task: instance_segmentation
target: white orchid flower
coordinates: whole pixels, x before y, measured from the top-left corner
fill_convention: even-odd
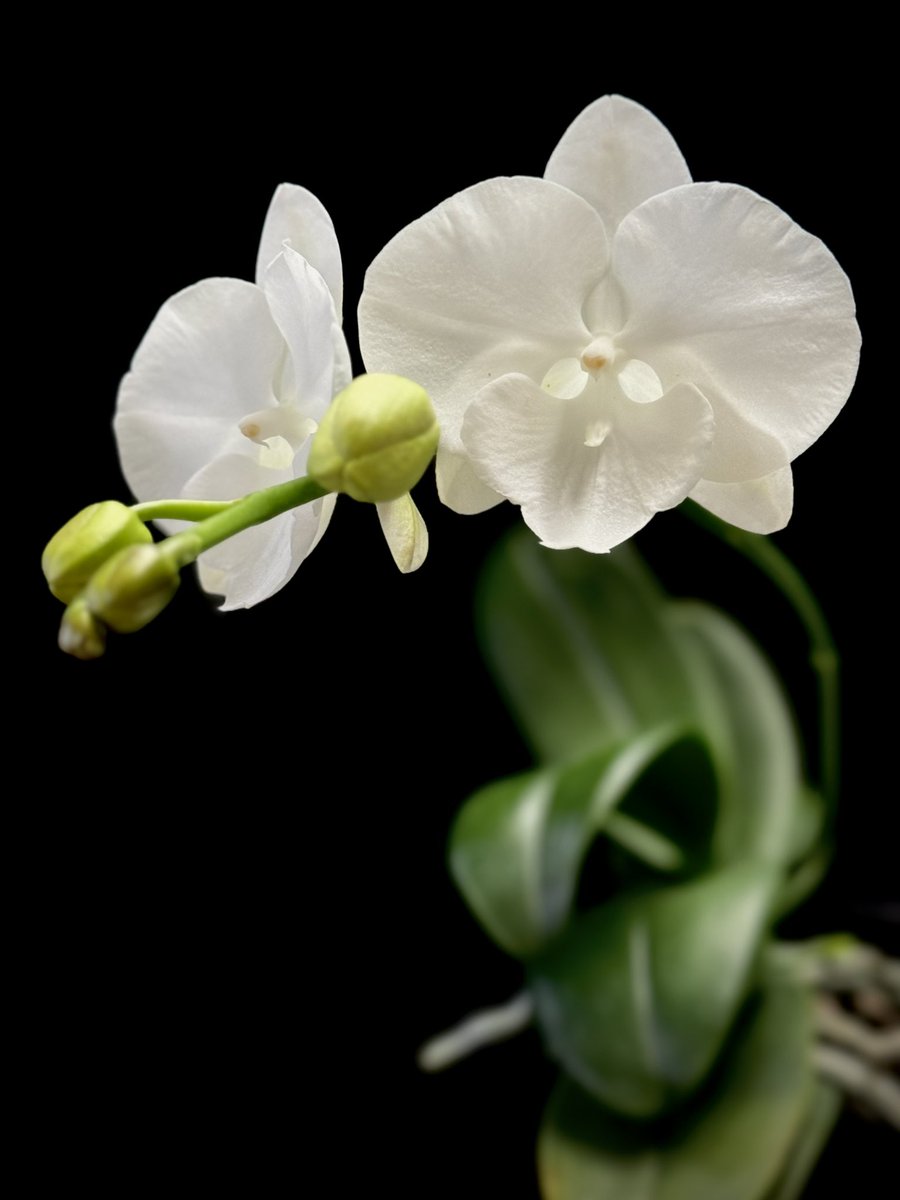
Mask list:
[[[400,232],[376,258],[368,272],[360,308],[360,341],[367,369],[408,375],[421,383],[432,397],[442,431],[436,472],[441,500],[460,513],[479,512],[506,498],[521,506],[524,519],[549,547],[606,551],[638,531],[656,513],[691,497],[729,522],[759,533],[784,526],[792,509],[791,461],[818,437],[842,408],[855,378],[860,340],[849,281],[827,248],[775,206],[742,186],[694,182],[668,130],[643,107],[615,95],[594,102],[572,124],[550,158],[545,178],[496,178],[455,195]]]
[[[342,263],[333,223],[321,203],[304,188],[285,184],[277,188],[266,216],[258,254],[255,283],[222,277],[203,280],[176,294],[162,306],[138,349],[119,390],[115,429],[124,475],[138,500],[168,498],[227,500],[304,475],[312,436],[335,394],[351,381],[350,355],[341,327]],[[224,596],[223,610],[250,607],[283,588],[320,539],[331,517],[336,497],[329,496],[242,532],[204,553],[197,564],[203,589]],[[427,553],[427,531],[410,497],[376,506],[391,550],[401,570],[415,570]],[[182,527],[180,522],[161,522],[169,531]]]

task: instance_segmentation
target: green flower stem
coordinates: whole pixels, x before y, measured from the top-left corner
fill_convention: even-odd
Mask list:
[[[263,523],[285,512],[323,497],[329,492],[309,477],[303,477],[247,495],[235,501],[227,502],[226,507],[196,523],[189,529],[171,536],[160,544],[160,549],[172,558],[179,569],[195,560],[201,553],[252,526]]]
[[[197,522],[224,511],[241,502],[241,500],[213,501],[176,499],[152,501],[131,505],[131,510],[144,522],[162,519],[175,519]]]
[[[840,726],[839,657],[830,629],[815,595],[803,577],[787,556],[766,536],[753,534],[728,524],[694,502],[686,501],[682,508],[693,520],[740,552],[757,566],[785,596],[805,628],[810,644],[809,662],[817,678],[819,703],[819,783],[832,817],[837,803],[840,779]]]

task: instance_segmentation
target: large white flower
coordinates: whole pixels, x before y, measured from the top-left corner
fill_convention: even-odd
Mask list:
[[[323,205],[307,190],[287,183],[276,190],[265,221],[258,254],[256,283],[226,278],[205,279],[183,290],[164,303],[145,336],[119,391],[115,428],[124,475],[139,501],[166,498],[229,499],[304,475],[311,439],[334,395],[351,381],[350,357],[341,328],[342,262],[334,227]],[[243,532],[202,555],[198,564],[202,587],[225,598],[223,609],[247,608],[271,595],[285,585],[326,530],[336,498],[329,496]],[[414,570],[423,560],[428,545],[424,525],[409,496],[378,507],[385,534],[400,569]],[[161,523],[172,530],[181,523]]]
[[[549,547],[606,551],[641,528],[654,514],[690,496],[731,523],[768,533],[788,521],[792,500],[790,462],[821,434],[845,402],[855,377],[860,340],[849,282],[829,251],[778,208],[742,186],[692,182],[684,161],[667,130],[643,107],[615,95],[596,101],[573,122],[550,159],[545,178],[496,178],[461,192],[400,232],[372,262],[360,307],[360,343],[368,369],[409,375],[430,391],[443,430],[436,473],[441,499],[458,512],[478,512],[506,498],[521,506],[525,520]]]

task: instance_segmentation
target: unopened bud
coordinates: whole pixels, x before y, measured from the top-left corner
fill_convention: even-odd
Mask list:
[[[68,606],[62,618],[58,640],[59,647],[66,653],[83,660],[96,659],[104,654],[106,641],[106,628],[90,610],[84,598],[80,596]]]
[[[71,603],[102,564],[125,546],[152,543],[151,531],[130,508],[116,501],[106,501],[93,504],[80,511],[53,536],[42,554],[42,568],[53,595],[66,604]]]
[[[409,492],[421,477],[437,449],[439,429],[429,397],[421,386],[403,377],[384,374],[366,374],[357,378],[336,396],[322,420],[311,447],[307,468],[309,475],[329,491],[343,492],[360,501],[381,502],[396,499]]]
[[[84,594],[86,602],[92,613],[115,631],[122,633],[137,631],[154,619],[168,604],[173,597],[180,583],[178,568],[169,556],[157,545],[138,545],[127,547],[105,562],[91,579]]]

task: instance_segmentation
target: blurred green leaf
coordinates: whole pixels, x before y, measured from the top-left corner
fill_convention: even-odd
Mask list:
[[[778,921],[801,904],[815,891],[824,877],[830,865],[832,856],[830,848],[822,846],[795,867],[784,881],[773,907],[773,914]]]
[[[454,880],[479,921],[498,944],[515,956],[527,957],[538,952],[566,923],[575,897],[581,865],[592,840],[611,821],[618,806],[656,762],[663,762],[686,741],[693,746],[697,740],[671,724],[638,734],[622,744],[594,753],[582,761],[555,768],[544,768],[490,784],[473,795],[460,810],[450,838],[450,867]],[[627,841],[633,854],[646,854],[657,868],[678,868],[683,860],[677,845],[632,820],[617,835]],[[701,800],[694,789],[691,793],[702,812]],[[701,745],[694,753],[705,754]]]
[[[801,1195],[841,1111],[843,1099],[838,1089],[820,1079],[815,1079],[800,1125],[790,1150],[786,1167],[774,1188],[766,1196],[766,1200],[797,1200]]]
[[[617,899],[575,919],[560,938],[532,965],[529,981],[536,1007],[536,1018],[551,1053],[574,1079],[599,1100],[629,1116],[649,1118],[693,1091],[711,1068],[743,999],[767,924],[777,873],[767,864],[746,862],[706,875],[693,882]]]
[[[479,591],[479,627],[485,656],[523,731],[540,760],[552,762],[582,758],[673,719],[683,721],[691,711],[689,683],[675,642],[661,620],[663,595],[629,546],[605,556],[543,549],[526,529],[503,541],[486,566]]]
[[[620,821],[634,820],[655,831],[680,849],[682,856],[681,871],[687,875],[695,875],[713,867],[713,842],[718,804],[718,779],[712,759],[710,746],[700,734],[680,739],[655,758],[623,799],[620,807],[607,827],[607,833],[634,854],[637,847],[621,836]],[[621,886],[657,886],[660,880],[621,855],[616,855],[614,864]],[[653,863],[644,853],[643,862]]]
[[[696,729],[711,749],[719,792],[716,811],[704,812],[713,862],[724,865],[747,856],[783,864],[795,858],[795,845],[803,833],[797,810],[801,795],[800,758],[792,714],[776,676],[749,636],[725,615],[700,603],[669,600],[630,547],[621,547],[609,556],[544,550],[525,529],[503,542],[485,570],[479,594],[479,624],[485,655],[524,733],[543,762],[574,761],[671,722]],[[690,870],[707,866],[697,837],[698,807],[651,803],[645,790],[628,798],[622,810],[695,854]],[[689,833],[676,827],[686,819]]]
[[[812,1082],[809,1056],[811,1037],[810,999],[805,991],[781,986],[770,988],[745,1027],[741,1027],[706,1095],[678,1120],[642,1124],[622,1119],[603,1107],[570,1081],[563,1079],[551,1099],[539,1137],[538,1156],[542,1193],[546,1200],[762,1200],[792,1200],[797,1193],[767,1193],[782,1169],[801,1122]]]
[[[793,822],[789,843],[789,855],[790,871],[781,888],[776,905],[777,916],[781,917],[802,903],[819,885],[831,862],[833,850],[830,838],[826,836],[827,805],[822,794],[806,785],[799,790],[794,807]]]
[[[470,797],[459,812],[451,833],[449,865],[452,876],[472,912],[496,943],[512,955],[524,957],[536,951],[545,938],[541,905],[540,846],[554,787],[554,773],[548,769],[521,774],[489,784]]]
[[[800,862],[817,851],[822,845],[822,837],[827,815],[827,805],[821,793],[809,786],[801,786],[793,810],[793,821],[789,844],[791,862]]]
[[[747,856],[783,864],[791,858],[798,823],[797,808],[802,787],[798,747],[793,718],[780,684],[763,656],[745,632],[721,612],[696,602],[670,602],[666,616],[692,677],[694,711],[711,747],[719,782],[719,809],[714,841],[715,860],[724,864]]]

